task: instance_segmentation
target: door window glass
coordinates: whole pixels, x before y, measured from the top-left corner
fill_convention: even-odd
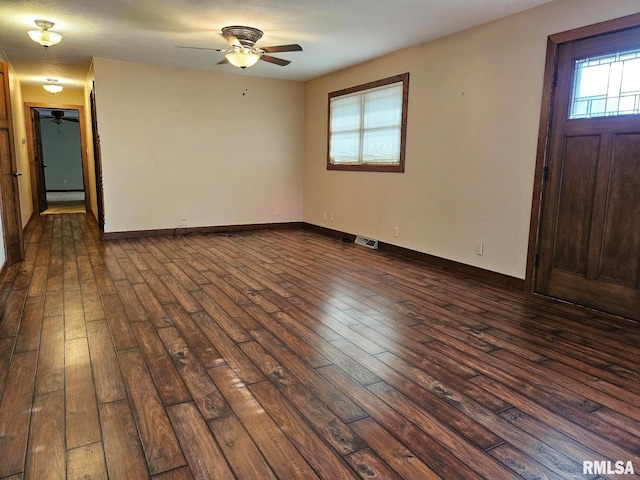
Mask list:
[[[569,119],[576,119],[633,114],[640,114],[640,49],[635,49],[598,56],[579,59],[575,61],[574,67],[573,84],[569,114]]]

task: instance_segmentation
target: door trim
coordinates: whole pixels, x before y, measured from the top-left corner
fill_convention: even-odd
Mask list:
[[[542,206],[544,198],[545,174],[549,152],[551,127],[552,109],[555,91],[555,80],[558,57],[558,52],[560,45],[569,42],[620,31],[640,26],[640,13],[623,17],[555,34],[548,37],[540,120],[534,179],[532,206],[530,222],[529,241],[525,281],[525,291],[535,293],[535,281],[537,273],[537,256],[540,244],[540,225]]]
[[[83,185],[85,193],[85,207],[86,213],[91,213],[91,205],[88,162],[87,153],[86,130],[84,105],[64,104],[32,102],[24,102],[27,143],[31,182],[32,202],[34,215],[37,215],[39,210],[38,205],[36,178],[35,151],[33,125],[31,118],[31,109],[40,108],[66,109],[77,110],[79,116],[80,144],[82,164],[83,181]]]

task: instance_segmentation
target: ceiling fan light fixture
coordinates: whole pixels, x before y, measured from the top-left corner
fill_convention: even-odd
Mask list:
[[[47,83],[42,85],[43,89],[52,94],[54,94],[58,93],[62,91],[64,87],[60,85],[57,84],[58,80],[56,79],[47,79]]]
[[[52,31],[48,30],[53,27],[54,23],[49,21],[43,20],[35,20],[36,25],[41,28],[38,30],[32,30],[28,32],[29,37],[35,42],[47,48],[53,45],[60,43],[62,39],[62,35]]]
[[[234,48],[234,50],[225,54],[225,57],[232,65],[243,69],[255,65],[260,58],[261,54],[246,48]]]

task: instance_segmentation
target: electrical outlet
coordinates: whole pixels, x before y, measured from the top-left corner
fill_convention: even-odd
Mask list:
[[[334,220],[334,215],[332,212],[330,215],[330,221],[333,222]]]
[[[394,235],[395,237],[399,237],[399,227],[395,226],[397,227],[394,227]]]
[[[275,209],[275,216],[280,216],[280,209]]]
[[[188,216],[187,211],[182,211],[181,214],[181,220],[187,220]]]
[[[482,242],[478,242],[477,244],[476,242],[476,254],[481,256],[482,255],[483,255],[484,246]]]

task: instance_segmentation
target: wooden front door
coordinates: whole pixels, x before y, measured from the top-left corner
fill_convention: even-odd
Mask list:
[[[535,283],[537,292],[640,320],[640,87],[633,93],[629,86],[640,84],[640,27],[559,45],[545,186],[541,213],[538,267]]]
[[[0,204],[1,208],[6,252],[6,264],[10,265],[23,259],[24,251],[22,233],[22,225],[18,185],[18,176],[22,174],[17,171],[13,135],[7,64],[0,63]]]

